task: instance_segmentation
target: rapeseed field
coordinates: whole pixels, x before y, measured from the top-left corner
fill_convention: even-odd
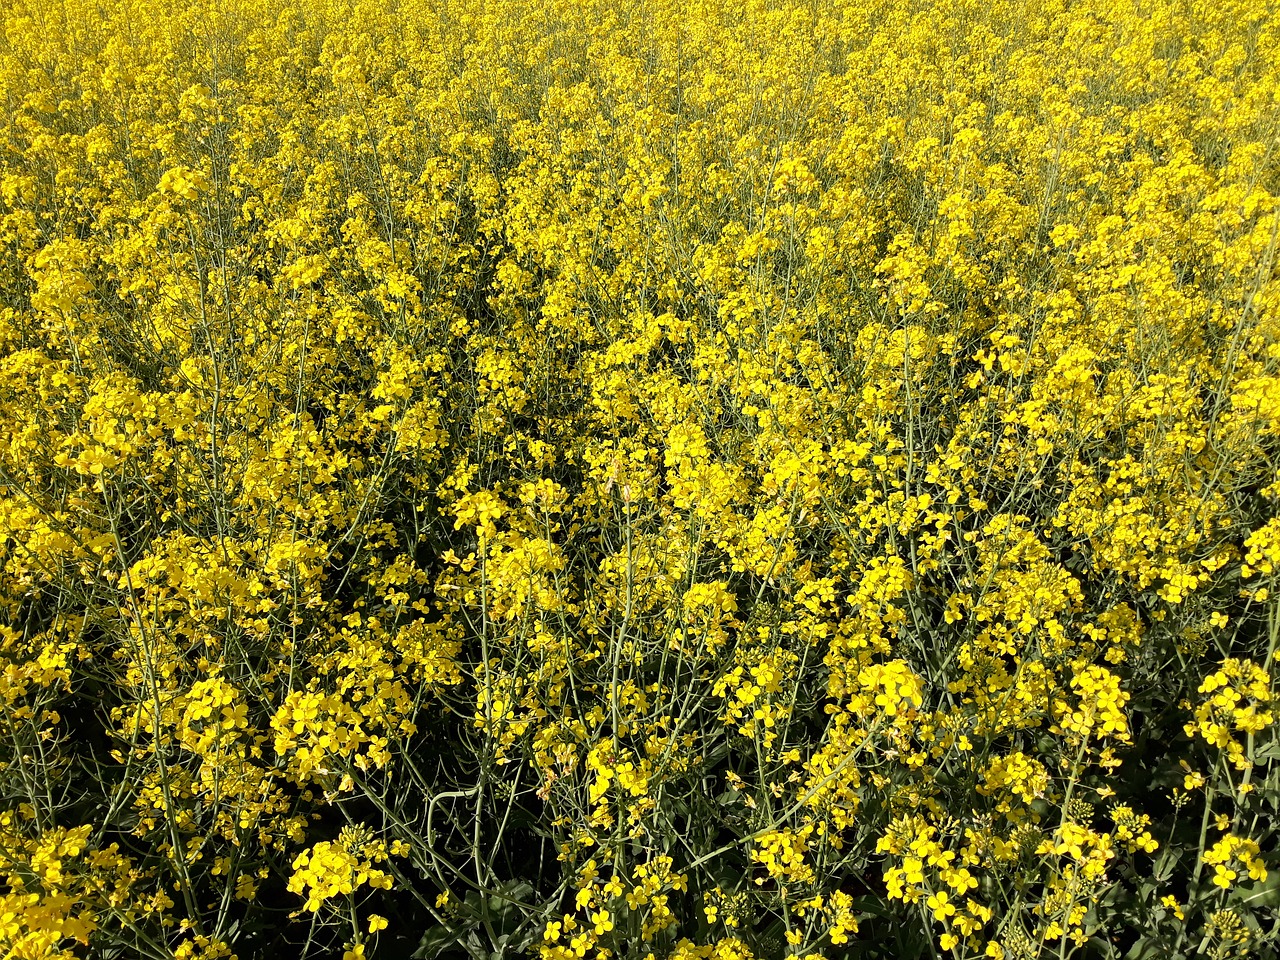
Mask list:
[[[0,14],[0,950],[4,960],[408,960],[840,960],[1158,960],[1276,958],[1280,936],[1280,472],[1280,8],[1269,0],[180,0],[9,0]]]

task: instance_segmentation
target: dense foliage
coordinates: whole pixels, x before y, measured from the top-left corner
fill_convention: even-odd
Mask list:
[[[1099,958],[1276,957],[1280,762],[1275,675],[1280,634],[1280,16],[1270,0],[745,0],[180,0],[12,0],[0,14],[0,944],[5,958],[717,958]]]

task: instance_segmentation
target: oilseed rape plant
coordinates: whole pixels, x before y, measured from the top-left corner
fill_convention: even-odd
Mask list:
[[[742,0],[176,0],[12,0],[0,10],[0,953],[10,960],[284,958],[623,960],[1138,960],[1280,956],[1280,270],[1280,8],[1268,0]]]

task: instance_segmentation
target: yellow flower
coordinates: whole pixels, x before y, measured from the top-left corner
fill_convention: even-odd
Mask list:
[[[612,917],[609,911],[603,909],[591,914],[591,919],[594,926],[594,931],[597,936],[601,936],[614,929],[614,925]]]
[[[929,896],[927,900],[927,906],[933,913],[935,920],[942,921],[955,914],[956,908],[954,904],[949,901],[949,894],[945,891],[940,891]]]

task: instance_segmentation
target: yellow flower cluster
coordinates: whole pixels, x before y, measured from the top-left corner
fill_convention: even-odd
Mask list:
[[[0,957],[22,958],[503,957],[663,960],[1272,956],[1280,946],[1267,876],[1280,848],[1280,729],[1275,675],[1280,654],[1280,10],[1251,0],[741,0],[176,0],[10,0],[0,11]]]
[[[1267,871],[1259,857],[1259,848],[1257,842],[1228,833],[1204,853],[1203,862],[1215,867],[1214,884],[1228,890],[1244,875],[1253,880],[1260,881],[1267,879]]]
[[[1252,758],[1246,755],[1246,747],[1234,735],[1242,733],[1251,740],[1276,722],[1270,705],[1273,700],[1272,679],[1266,669],[1251,661],[1227,658],[1218,670],[1206,676],[1196,691],[1203,697],[1193,713],[1193,720],[1184,726],[1187,737],[1199,737],[1225,753],[1226,758],[1240,771],[1252,766]]]
[[[385,845],[380,842],[368,842],[355,831],[348,831],[337,842],[325,841],[315,844],[298,855],[292,862],[293,873],[288,882],[289,892],[305,896],[304,910],[313,913],[319,911],[327,900],[338,897],[348,898],[364,885],[374,889],[392,889],[391,875],[373,865],[386,861],[388,856]]]
[[[673,897],[688,892],[687,876],[672,871],[673,858],[660,856],[648,862],[635,864],[629,875],[616,872],[606,881],[598,875],[599,864],[591,858],[580,868],[574,904],[577,913],[567,913],[545,925],[539,950],[542,960],[566,960],[591,954],[596,957],[622,934],[644,944],[652,944],[679,924],[671,905]]]
[[[812,866],[806,864],[807,840],[814,830],[811,824],[799,831],[772,831],[757,839],[751,854],[752,860],[765,868],[767,875],[754,878],[756,884],[763,884],[770,880],[782,883],[804,885],[812,882],[814,878]]]

